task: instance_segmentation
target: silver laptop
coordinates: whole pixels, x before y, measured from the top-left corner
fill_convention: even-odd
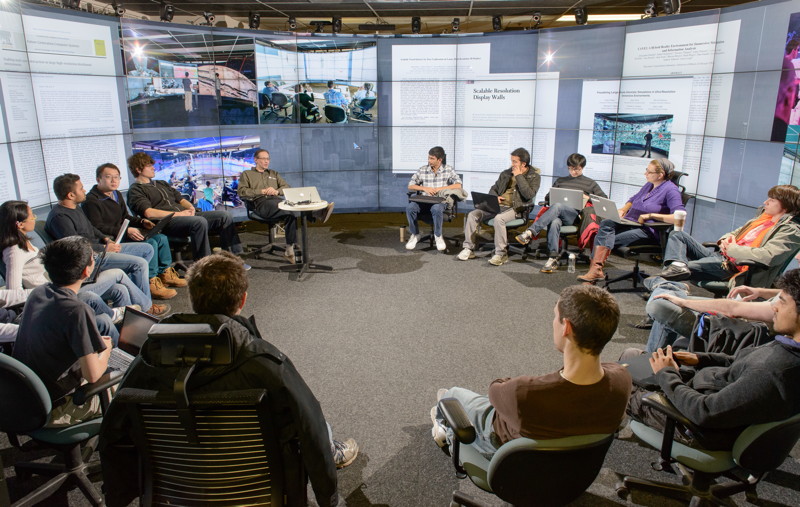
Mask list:
[[[558,188],[551,188],[549,198],[550,206],[559,203],[564,204],[580,211],[584,206],[587,199],[584,197],[584,193],[582,191],[574,189]]]
[[[620,218],[618,208],[614,201],[609,199],[594,195],[591,195],[591,199],[596,213],[600,218],[612,220],[616,223],[640,227],[643,225],[637,222],[626,219]]]
[[[297,188],[284,188],[283,191],[284,196],[287,202],[293,204],[310,204],[320,202],[322,201],[316,188],[317,187],[299,187]]]

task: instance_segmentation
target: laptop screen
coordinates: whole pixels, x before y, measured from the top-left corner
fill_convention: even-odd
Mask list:
[[[126,308],[121,330],[120,331],[119,348],[128,353],[135,356],[138,355],[141,347],[148,338],[148,333],[153,324],[159,323],[158,319],[146,313],[129,308]]]

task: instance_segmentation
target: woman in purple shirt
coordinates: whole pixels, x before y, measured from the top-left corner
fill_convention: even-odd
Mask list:
[[[675,165],[667,159],[653,159],[648,165],[645,174],[647,182],[619,211],[621,217],[641,224],[654,221],[674,223],[673,213],[677,210],[685,210],[681,197],[680,189],[671,180]],[[590,282],[604,279],[603,267],[612,248],[629,245],[633,243],[659,243],[658,233],[650,227],[639,227],[621,224],[607,219],[602,221],[594,241],[594,249],[590,269],[586,274],[576,277],[580,280]]]

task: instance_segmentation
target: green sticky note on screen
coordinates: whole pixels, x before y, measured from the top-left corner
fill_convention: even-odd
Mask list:
[[[106,56],[106,49],[105,42],[104,40],[96,39],[94,41],[95,55],[98,56]]]

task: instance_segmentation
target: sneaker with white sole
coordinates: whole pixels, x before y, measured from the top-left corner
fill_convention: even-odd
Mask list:
[[[489,263],[493,265],[498,266],[502,265],[508,262],[508,255],[505,253],[501,254],[497,254],[493,255],[489,261]]]
[[[474,253],[471,249],[465,248],[458,254],[457,258],[460,260],[465,261],[475,258],[475,254]]]
[[[417,234],[412,234],[409,239],[405,246],[406,250],[412,250],[417,246],[418,242],[421,237],[421,235]]]
[[[358,454],[359,448],[355,440],[351,438],[344,441],[333,440],[332,443],[334,461],[337,469],[343,468],[349,465],[354,461]]]
[[[440,424],[436,417],[438,411],[437,406],[433,406],[430,412],[432,424],[433,424],[431,432],[433,439],[439,448],[444,448],[448,447],[446,428],[441,424]]]
[[[541,268],[540,272],[545,273],[552,273],[557,271],[559,265],[557,257],[550,257],[544,266]]]
[[[531,242],[532,238],[532,232],[529,230],[525,230],[524,232],[516,236],[515,235],[515,240],[519,243],[525,245],[529,244]]]
[[[442,236],[434,236],[436,247],[438,251],[445,251],[447,248],[446,242],[444,240]]]

